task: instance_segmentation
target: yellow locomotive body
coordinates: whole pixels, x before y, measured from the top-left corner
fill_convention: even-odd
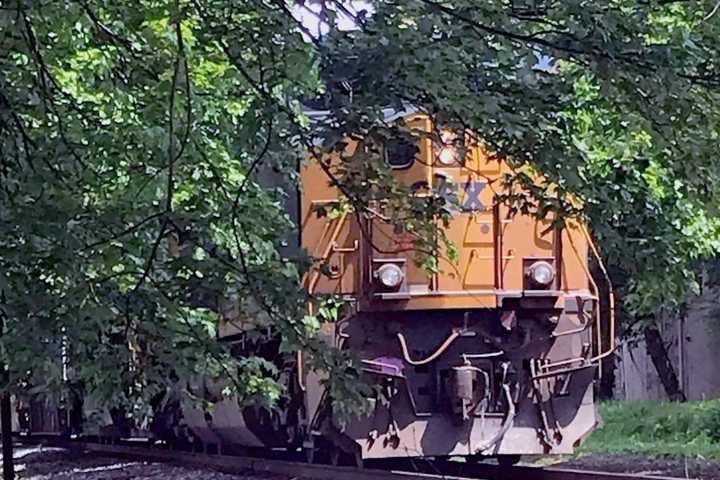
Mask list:
[[[341,428],[333,424],[320,373],[306,370],[299,351],[296,384],[303,406],[297,422],[308,450],[328,441],[361,459],[428,456],[494,456],[509,459],[521,454],[570,453],[598,423],[592,387],[600,359],[611,351],[614,345],[602,343],[597,287],[590,274],[588,262],[594,252],[585,226],[572,222],[562,229],[553,228],[550,221],[516,212],[498,201],[509,165],[489,158],[481,146],[470,146],[461,160],[429,137],[418,137],[416,149],[385,150],[398,182],[437,189],[439,182],[454,186],[460,208],[445,231],[448,238],[457,246],[457,260],[439,258],[439,274],[429,274],[415,263],[414,238],[396,229],[384,215],[356,215],[348,213],[319,217],[317,210],[338,205],[342,197],[316,160],[303,167],[300,218],[302,247],[326,265],[325,271],[315,270],[306,275],[305,285],[312,294],[340,294],[353,305],[353,313],[325,329],[330,343],[353,352],[361,363],[364,377],[383,393],[372,401],[371,413]],[[186,420],[195,433],[206,441],[257,446],[278,446],[258,422],[227,399],[209,421],[198,412],[186,411]],[[400,116],[405,125],[429,133],[434,128],[429,117],[412,113]],[[222,334],[228,336],[238,333],[227,326]],[[347,153],[358,146],[350,141]]]

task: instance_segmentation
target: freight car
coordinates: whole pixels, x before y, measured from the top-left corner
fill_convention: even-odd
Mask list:
[[[457,261],[439,258],[439,273],[430,274],[414,262],[413,237],[397,230],[383,214],[318,216],[317,210],[335,207],[342,198],[316,160],[303,166],[300,204],[301,246],[327,267],[310,272],[304,280],[309,293],[342,295],[353,311],[338,322],[323,327],[329,343],[351,351],[359,358],[365,379],[384,393],[371,399],[372,413],[341,428],[334,424],[321,373],[305,369],[301,351],[287,381],[291,401],[281,415],[240,407],[235,399],[222,400],[211,413],[186,407],[183,420],[203,443],[263,448],[298,447],[301,441],[310,459],[328,451],[351,455],[355,460],[401,457],[493,456],[503,463],[514,463],[522,454],[571,453],[598,423],[592,387],[600,360],[613,351],[613,323],[601,325],[598,288],[590,273],[589,258],[600,260],[584,225],[571,221],[556,229],[549,220],[515,212],[501,201],[504,175],[511,171],[507,162],[490,157],[481,144],[457,146],[452,133],[431,135],[439,129],[428,116],[413,112],[387,112],[386,122],[399,122],[417,133],[414,143],[399,139],[384,146],[384,156],[398,182],[425,190],[438,190],[440,184],[454,185],[458,208],[444,233],[458,248]],[[223,321],[219,340],[231,342],[243,338],[236,322]],[[335,163],[358,147],[357,141],[349,141],[345,151],[325,159]],[[213,385],[207,382],[205,392],[212,396]]]

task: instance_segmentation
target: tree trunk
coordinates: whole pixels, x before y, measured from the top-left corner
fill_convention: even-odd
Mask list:
[[[686,401],[686,397],[679,384],[677,376],[670,360],[660,332],[655,325],[649,325],[644,328],[644,335],[647,351],[651,358],[668,398],[672,401]]]
[[[9,393],[3,393],[0,398],[0,432],[2,436],[3,480],[14,480],[15,476],[13,457],[13,442],[12,435],[11,412],[11,401]]]
[[[15,474],[13,456],[12,420],[11,413],[12,406],[10,393],[7,391],[0,393],[0,432],[2,447],[3,480],[14,480]],[[7,369],[7,365],[0,363],[0,378],[7,388],[9,373]],[[7,318],[4,310],[0,308],[0,337],[4,334]],[[0,306],[6,302],[5,294],[4,290],[0,290]]]

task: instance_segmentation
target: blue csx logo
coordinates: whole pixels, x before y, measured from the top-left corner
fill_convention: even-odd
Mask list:
[[[485,204],[481,201],[480,196],[482,192],[487,186],[487,182],[470,180],[461,185],[457,185],[453,182],[443,177],[438,180],[435,190],[437,194],[443,197],[450,203],[459,205],[463,211],[482,211],[486,210]],[[427,181],[415,182],[411,187],[413,191],[429,190]]]

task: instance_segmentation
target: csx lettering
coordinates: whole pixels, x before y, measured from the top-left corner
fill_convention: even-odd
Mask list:
[[[462,207],[462,211],[484,211],[486,208],[480,199],[480,195],[487,185],[487,183],[468,180],[464,186],[465,195]]]

